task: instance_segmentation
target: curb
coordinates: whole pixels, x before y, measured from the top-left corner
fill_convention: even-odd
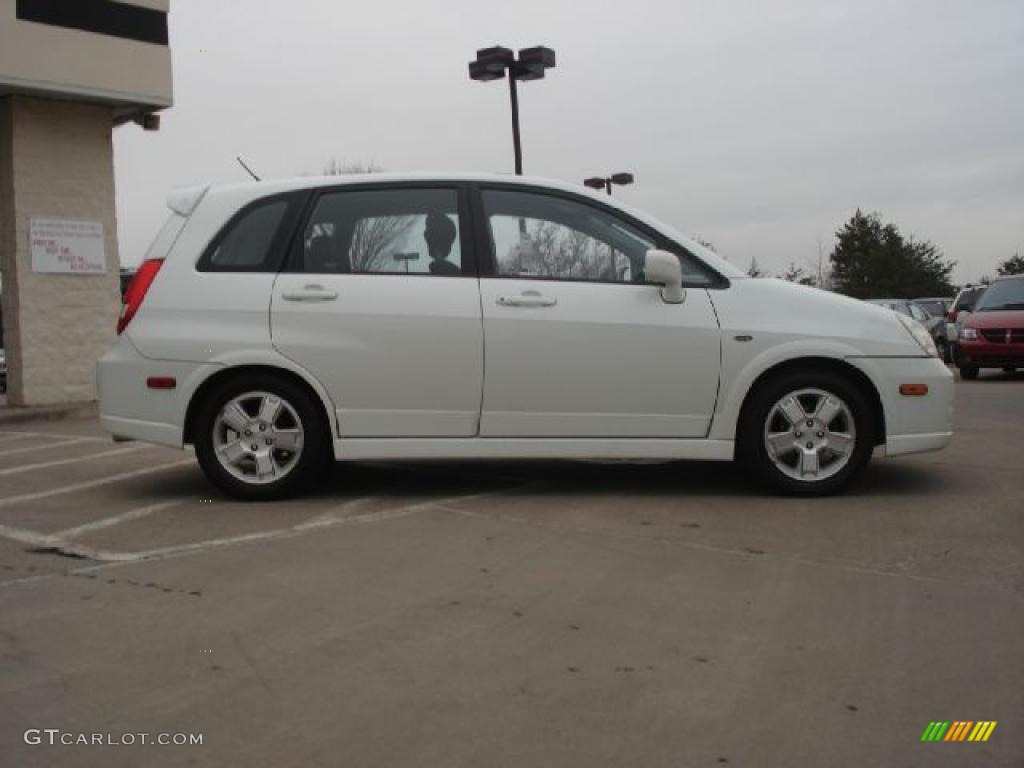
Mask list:
[[[56,421],[68,419],[79,419],[96,418],[98,414],[98,404],[94,401],[41,406],[0,406],[0,425],[9,424],[16,424],[34,421]]]

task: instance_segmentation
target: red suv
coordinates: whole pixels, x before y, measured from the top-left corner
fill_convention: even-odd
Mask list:
[[[1009,372],[1024,366],[1024,275],[996,279],[978,299],[973,311],[960,331],[958,364],[963,379],[975,379],[981,368],[1001,368]]]

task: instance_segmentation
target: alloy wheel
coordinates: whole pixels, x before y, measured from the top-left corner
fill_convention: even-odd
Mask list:
[[[849,463],[856,447],[857,436],[853,413],[845,401],[833,393],[817,388],[805,388],[790,392],[778,400],[768,412],[763,431],[764,445],[768,456],[778,471],[793,479],[804,482],[818,482],[836,475]]]
[[[213,439],[214,455],[221,466],[235,478],[245,483],[261,485],[280,481],[296,467],[303,450],[304,436],[303,426],[295,408],[281,396],[266,391],[251,391],[231,398],[220,409],[213,425]]]

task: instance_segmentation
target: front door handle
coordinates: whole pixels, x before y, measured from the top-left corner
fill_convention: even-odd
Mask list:
[[[504,306],[529,307],[544,307],[555,306],[557,303],[557,299],[553,297],[546,297],[535,291],[525,291],[519,295],[509,296],[502,296],[497,299],[498,304]]]
[[[321,285],[315,284],[307,284],[302,289],[293,291],[282,291],[282,298],[287,301],[316,302],[332,301],[336,299],[338,295],[337,291],[326,289]]]

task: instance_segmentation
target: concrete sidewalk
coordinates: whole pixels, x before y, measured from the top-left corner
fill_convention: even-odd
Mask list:
[[[68,419],[94,419],[98,417],[98,403],[93,401],[35,406],[13,406],[8,404],[6,395],[0,395],[0,425],[9,424],[19,424],[43,421],[54,421]]]

